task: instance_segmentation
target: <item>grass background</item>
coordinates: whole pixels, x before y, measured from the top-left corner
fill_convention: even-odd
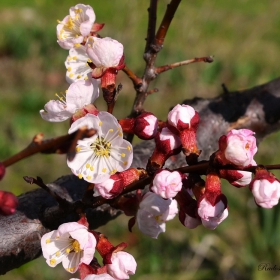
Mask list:
[[[222,92],[220,85],[224,82],[229,90],[248,88],[268,81],[279,76],[280,46],[280,19],[279,15],[280,1],[226,0],[218,0],[212,1],[199,0],[195,1],[182,1],[170,28],[163,49],[158,58],[157,66],[200,56],[215,55],[215,62],[211,64],[194,64],[169,71],[159,76],[152,86],[158,88],[159,92],[148,97],[145,109],[153,111],[160,119],[165,119],[169,107],[187,98],[216,96]],[[128,251],[134,255],[138,263],[137,274],[130,279],[280,279],[280,272],[258,271],[258,265],[263,262],[280,267],[280,240],[279,207],[269,210],[258,209],[255,205],[248,189],[235,189],[225,184],[223,190],[229,198],[230,216],[213,232],[202,227],[194,230],[183,228],[177,220],[168,223],[166,234],[161,234],[157,240],[152,240],[140,234],[135,227],[133,235],[126,230],[128,218],[123,216],[98,230],[106,234],[115,244],[122,241],[129,242]],[[68,123],[51,124],[43,121],[38,112],[48,100],[53,99],[55,93],[66,89],[64,61],[68,53],[56,44],[56,19],[62,19],[68,12],[69,7],[80,2],[69,0],[33,0],[1,0],[0,5],[1,30],[0,37],[0,118],[1,122],[0,145],[0,158],[4,159],[26,146],[36,133],[43,132],[46,138],[65,134],[68,129]],[[105,23],[104,29],[99,33],[103,36],[109,36],[123,43],[125,49],[126,63],[138,75],[142,75],[144,67],[142,56],[144,48],[147,24],[147,9],[149,0],[96,0],[85,3],[93,6],[99,23]],[[44,182],[51,182],[61,175],[69,173],[64,156],[54,155],[47,156],[37,155],[9,167],[6,177],[0,183],[1,188],[19,194],[34,188],[22,181],[24,175],[43,177]],[[72,278],[60,266],[53,269],[49,268],[41,258],[8,273],[0,279],[36,279],[43,280]],[[278,148],[280,133],[275,133],[260,144],[257,161],[265,164],[279,163]],[[124,74],[120,73],[117,80],[124,85],[116,106],[116,115],[119,119],[129,114],[134,95],[133,87]],[[158,3],[159,8],[158,21],[160,21],[168,1],[163,0]],[[97,106],[102,110],[106,107],[100,99]]]

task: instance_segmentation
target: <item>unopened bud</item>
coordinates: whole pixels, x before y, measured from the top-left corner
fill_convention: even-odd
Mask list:
[[[13,193],[4,191],[0,191],[0,214],[5,215],[9,215],[14,214],[18,205],[18,200],[16,196]]]

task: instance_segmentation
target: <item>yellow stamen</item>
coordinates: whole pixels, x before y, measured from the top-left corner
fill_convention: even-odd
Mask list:
[[[80,245],[78,241],[76,240],[75,240],[72,245],[75,252],[77,253],[81,251],[82,251],[82,248],[81,250]]]
[[[57,250],[56,255],[58,258],[61,254],[61,252],[59,251],[58,252]]]

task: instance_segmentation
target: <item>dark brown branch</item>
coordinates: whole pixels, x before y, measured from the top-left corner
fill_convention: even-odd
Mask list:
[[[78,140],[86,137],[90,137],[97,132],[93,129],[82,128],[77,131],[71,134],[64,135],[56,138],[43,140],[43,133],[35,135],[31,143],[24,149],[18,153],[7,159],[3,161],[4,166],[7,167],[23,159],[40,152],[43,153],[59,153],[59,154],[67,152],[69,159],[74,158],[75,154],[75,150],[76,144]]]
[[[136,96],[131,113],[129,117],[134,117],[143,111],[143,105],[146,99],[147,95],[148,89],[150,82],[156,78],[157,74],[154,67],[158,52],[162,49],[162,45],[171,22],[178,7],[181,1],[182,0],[171,0],[170,4],[168,4],[166,11],[158,30],[155,37],[154,41],[150,44],[146,44],[145,52],[143,57],[146,62],[146,66],[141,83],[139,83],[139,87],[135,87],[136,91]],[[153,32],[148,30],[148,34],[153,37],[149,32]],[[152,12],[156,11],[154,6]],[[146,41],[150,43],[150,38]]]
[[[175,13],[181,1],[182,0],[173,0],[169,3],[171,4],[168,4],[166,12],[162,21],[156,34],[154,45],[155,45],[154,50],[156,50],[157,51],[161,49],[168,30]]]
[[[154,41],[155,37],[156,24],[157,16],[157,8],[158,0],[150,0],[150,6],[148,9],[149,16],[147,34],[145,52],[146,52],[149,50],[150,46]]]

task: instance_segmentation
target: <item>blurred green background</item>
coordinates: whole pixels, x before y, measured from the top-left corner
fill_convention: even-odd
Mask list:
[[[187,98],[198,97],[214,97],[222,92],[220,84],[225,83],[229,90],[248,88],[271,80],[279,76],[280,46],[280,1],[231,0],[202,1],[182,1],[171,26],[156,65],[161,65],[201,56],[215,55],[215,62],[211,64],[195,64],[175,69],[162,74],[151,86],[159,88],[159,92],[148,97],[145,108],[152,111],[160,118],[165,119],[169,107]],[[143,236],[135,227],[133,235],[127,231],[127,217],[122,216],[99,230],[106,234],[115,244],[122,241],[129,242],[128,251],[134,255],[138,263],[137,274],[130,279],[152,279],[280,279],[280,271],[258,271],[258,265],[264,262],[280,267],[280,221],[278,217],[279,207],[269,210],[258,209],[255,205],[248,189],[236,189],[225,184],[223,190],[229,199],[230,215],[214,232],[201,227],[193,230],[184,229],[176,219],[167,225],[167,234],[161,234],[157,241]],[[56,29],[57,19],[61,19],[68,14],[68,8],[80,2],[69,0],[27,0],[0,0],[0,92],[1,96],[0,109],[1,129],[0,158],[4,159],[28,145],[35,133],[43,132],[47,138],[67,133],[68,122],[53,124],[43,121],[38,112],[48,100],[53,99],[55,93],[66,89],[64,61],[68,52],[60,48],[56,42]],[[147,9],[149,0],[97,0],[83,3],[93,5],[98,23],[106,23],[100,35],[109,36],[123,43],[125,48],[126,64],[141,77],[144,67],[143,55],[147,24]],[[25,175],[42,177],[45,182],[50,182],[62,175],[69,173],[64,156],[54,155],[47,156],[37,155],[9,167],[6,177],[1,182],[1,188],[18,194],[35,188],[23,182],[22,177]],[[53,269],[49,268],[41,258],[6,274],[0,279],[36,279],[40,280],[61,279],[70,279],[71,275],[67,273],[59,266]],[[266,164],[279,163],[280,159],[277,154],[280,134],[276,132],[260,144],[257,161]],[[120,73],[117,80],[123,84],[123,89],[117,103],[116,115],[119,119],[129,114],[134,95],[133,87],[124,74]],[[159,22],[168,1],[159,1]],[[106,108],[101,99],[97,104],[101,110]]]

